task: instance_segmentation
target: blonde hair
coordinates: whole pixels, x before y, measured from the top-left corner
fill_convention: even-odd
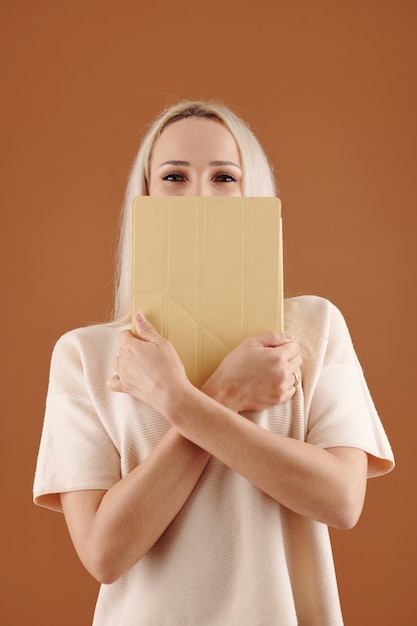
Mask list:
[[[148,195],[148,185],[150,165],[153,147],[157,139],[166,128],[177,121],[190,117],[198,117],[216,120],[224,125],[232,134],[237,144],[241,159],[242,171],[242,190],[244,196],[276,196],[276,187],[272,169],[261,145],[247,124],[227,107],[219,103],[198,101],[183,101],[164,110],[150,127],[144,137],[132,167],[127,186],[121,219],[117,258],[114,316],[113,323],[122,323],[129,319],[131,312],[131,268],[132,246],[132,209],[134,198],[141,195]]]

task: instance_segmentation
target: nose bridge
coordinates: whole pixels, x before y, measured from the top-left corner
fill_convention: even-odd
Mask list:
[[[210,186],[209,182],[206,176],[202,173],[195,173],[188,185],[188,195],[201,196],[207,196],[211,195]]]

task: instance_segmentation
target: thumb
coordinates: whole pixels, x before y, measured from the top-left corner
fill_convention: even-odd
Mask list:
[[[135,319],[135,324],[137,333],[139,338],[146,341],[157,343],[157,340],[160,336],[142,312],[138,312]]]
[[[255,345],[266,347],[277,347],[293,341],[295,337],[291,334],[286,332],[284,333],[279,333],[275,331],[267,331],[253,338]]]

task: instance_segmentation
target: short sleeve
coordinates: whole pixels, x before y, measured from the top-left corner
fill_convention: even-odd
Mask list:
[[[120,477],[120,457],[99,416],[85,382],[85,373],[82,352],[71,334],[67,333],[57,342],[52,355],[49,383],[44,421],[34,481],[34,500],[36,504],[57,510],[61,510],[59,494],[63,492],[90,489],[109,489]]]
[[[327,332],[327,340],[320,371],[317,376],[309,413],[307,442],[324,448],[344,446],[362,449],[368,454],[368,476],[373,477],[389,472],[394,466],[394,457],[387,437],[371,396],[355,351],[343,315],[331,304]]]

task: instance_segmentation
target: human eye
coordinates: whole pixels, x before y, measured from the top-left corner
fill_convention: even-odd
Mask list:
[[[214,178],[215,182],[224,183],[230,183],[237,182],[237,181],[236,177],[229,173],[218,173]]]
[[[166,174],[162,176],[162,180],[165,181],[176,183],[185,181],[185,176],[180,173],[174,172],[172,173]]]

